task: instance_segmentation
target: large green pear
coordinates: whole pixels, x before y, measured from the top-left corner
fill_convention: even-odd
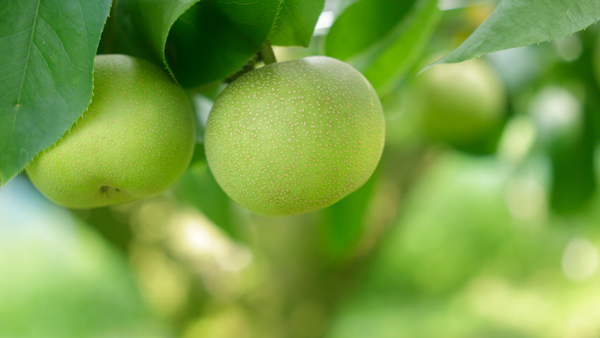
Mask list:
[[[294,215],[324,208],[338,201],[364,184],[376,168],[384,146],[385,123],[381,104],[374,89],[360,73],[345,63],[326,57],[309,57],[304,59],[272,64],[247,73],[229,85],[218,97],[207,121],[205,140],[207,160],[215,179],[227,194],[240,205],[257,214],[274,217]]]
[[[158,194],[170,188],[184,172],[190,163],[195,143],[195,124],[191,105],[183,89],[172,80],[167,73],[148,61],[123,55],[100,55],[95,58],[93,99],[87,110],[71,129],[54,145],[37,156],[26,168],[28,175],[37,188],[50,199],[59,204],[72,208],[91,208],[128,202]]]

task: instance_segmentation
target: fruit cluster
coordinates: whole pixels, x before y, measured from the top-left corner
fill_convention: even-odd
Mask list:
[[[300,60],[271,64],[248,73],[231,83],[217,98],[206,127],[206,157],[214,176],[225,192],[237,203],[258,214],[275,217],[304,213],[329,206],[363,185],[375,170],[383,151],[385,126],[382,108],[376,93],[367,80],[356,70],[344,63],[328,57],[311,57]],[[27,167],[27,172],[33,183],[48,197],[58,203],[73,208],[91,208],[127,202],[161,193],[173,185],[189,166],[195,143],[193,111],[185,93],[164,71],[147,61],[121,55],[102,55],[96,57],[94,91],[92,103],[82,117],[60,141],[36,157]]]

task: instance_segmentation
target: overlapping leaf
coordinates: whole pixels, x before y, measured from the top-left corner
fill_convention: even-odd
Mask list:
[[[413,67],[431,36],[439,20],[439,11],[436,0],[411,0],[407,1],[393,0],[363,0],[349,6],[333,25],[326,42],[326,54],[348,62],[364,74],[373,85],[380,95],[384,94]]]
[[[270,39],[273,45],[284,46],[301,46],[308,47],[312,37],[318,18],[324,7],[324,0],[283,0],[279,13],[279,15],[273,31],[271,34]]]
[[[328,35],[325,45],[325,50],[327,55],[345,61],[375,45],[393,31],[396,26],[406,17],[417,0],[362,0],[350,5],[335,22]]]
[[[151,0],[121,0],[119,4],[118,30],[122,40],[121,46],[128,53],[152,59],[155,63],[165,63],[180,83],[186,87],[199,86],[223,79],[239,70],[258,50],[268,37],[275,23],[281,0],[189,0],[173,1]]]
[[[52,145],[64,134],[84,111],[91,100],[93,62],[101,33],[110,9],[111,0],[4,0],[0,5],[0,185],[5,183],[19,172],[36,154]]]
[[[419,3],[413,16],[409,20],[407,26],[401,35],[379,55],[377,59],[367,68],[362,72],[371,83],[380,95],[384,95],[391,90],[396,82],[406,75],[409,70],[417,63],[427,43],[433,34],[440,17],[440,13],[435,0],[429,0]]]

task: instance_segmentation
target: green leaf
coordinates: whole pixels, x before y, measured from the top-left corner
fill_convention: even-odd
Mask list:
[[[377,170],[370,179],[360,188],[335,204],[323,210],[323,219],[322,234],[324,249],[328,256],[335,259],[346,257],[355,247],[364,231],[366,224],[366,217],[370,201],[372,200],[375,185],[378,175]]]
[[[408,26],[398,38],[385,49],[379,56],[363,73],[377,91],[380,96],[386,94],[393,88],[395,83],[405,76],[408,72],[418,61],[429,40],[433,34],[441,16],[437,4],[437,0],[428,0],[420,3],[421,7],[417,9]]]
[[[325,0],[283,0],[281,6],[276,24],[271,34],[270,39],[273,45],[284,46],[301,46],[308,47],[310,43],[318,18],[324,7]]]
[[[0,26],[0,186],[13,177],[38,153],[54,144],[72,125],[84,111],[91,100],[93,63],[102,30],[110,9],[111,0],[63,0],[59,1],[41,0],[6,0],[1,3]]]
[[[416,63],[438,24],[441,15],[437,5],[437,0],[411,0],[399,3],[393,0],[384,0],[368,1],[364,0],[350,6],[335,23],[326,41],[326,54],[346,61],[364,74],[381,96],[385,95]],[[357,22],[368,22],[369,24],[356,25]]]
[[[238,233],[234,227],[234,225],[231,200],[220,187],[214,178],[205,161],[199,161],[193,165],[183,176],[175,187],[175,192],[178,198],[202,211],[207,217],[228,234],[234,238],[238,238]],[[203,148],[200,145],[196,148]]]
[[[555,70],[563,75],[556,81],[561,84],[576,83],[586,89],[579,99],[576,95],[572,96],[578,99],[581,106],[573,105],[572,111],[567,111],[572,117],[550,127],[552,124],[540,124],[539,134],[544,136],[545,146],[548,152],[552,169],[550,197],[550,206],[555,213],[566,215],[572,215],[581,212],[591,205],[597,190],[597,153],[596,148],[598,132],[600,103],[600,91],[593,73],[589,71],[597,58],[595,51],[596,34],[589,34],[580,34],[584,42],[584,49],[580,58],[576,62],[560,64]],[[575,94],[566,87],[562,90]],[[546,130],[540,129],[545,126]],[[554,97],[561,97],[555,94]]]
[[[173,1],[151,0],[120,0],[118,13],[119,19],[118,30],[121,36],[120,46],[126,51],[151,59],[157,63],[164,63],[180,83],[185,87],[195,87],[224,79],[238,70],[255,54],[267,38],[272,29],[277,16],[281,0],[187,0]]]
[[[554,151],[551,155],[552,171],[552,187],[550,199],[550,205],[554,211],[563,214],[567,214],[581,211],[590,201],[596,190],[596,184],[594,160],[594,147],[593,136],[589,135],[591,127],[586,125],[586,134],[580,135],[579,139],[575,140],[575,144],[564,145],[566,146],[558,151]]]
[[[361,0],[349,6],[335,22],[331,28],[325,42],[325,54],[340,60],[345,61],[358,54],[375,45],[393,31],[396,26],[404,19],[417,0]]]
[[[600,19],[600,7],[597,0],[541,0],[537,1],[525,0],[502,0],[486,21],[457,48],[447,56],[433,64],[461,62],[487,54],[507,49],[531,45],[564,37],[586,28]]]
[[[393,31],[404,18],[406,17],[417,0],[361,0],[349,6],[335,22],[329,31],[325,44],[325,49],[326,55],[345,61],[358,54],[375,45]]]
[[[105,239],[109,243],[123,253],[127,254],[129,249],[131,248],[130,244],[133,238],[132,230],[127,219],[120,215],[116,215],[116,211],[109,207],[103,207],[87,210],[82,209],[76,210],[70,210],[73,215],[93,227],[95,231]]]

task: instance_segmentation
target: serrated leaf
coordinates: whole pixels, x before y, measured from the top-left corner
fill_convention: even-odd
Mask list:
[[[64,134],[84,111],[91,100],[93,63],[102,30],[111,6],[111,0],[4,0],[1,5],[0,20],[0,185],[5,183],[19,172],[36,154],[52,145]]]
[[[310,43],[318,18],[324,7],[325,0],[283,0],[276,23],[270,38],[272,44],[280,46],[301,46],[308,47]]]
[[[118,13],[119,17],[118,30],[122,40],[121,47],[140,56],[150,58],[156,63],[164,63],[180,83],[185,87],[195,87],[221,80],[236,72],[255,54],[267,38],[274,25],[281,0],[189,0],[173,1],[151,0],[120,0]]]
[[[461,62],[487,54],[507,49],[531,45],[564,37],[586,28],[600,19],[600,6],[597,0],[502,0],[487,20],[457,48],[445,57],[433,64]]]

